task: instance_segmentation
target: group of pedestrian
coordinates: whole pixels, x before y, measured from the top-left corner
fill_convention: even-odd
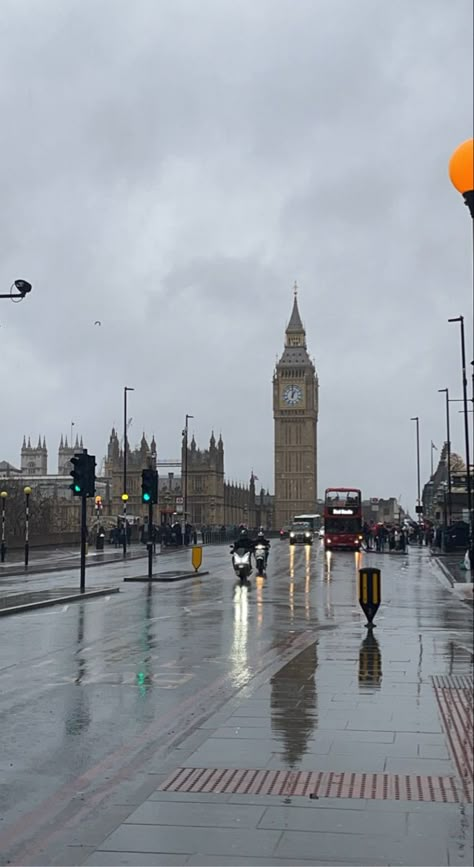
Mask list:
[[[119,526],[111,528],[109,536],[109,543],[114,545],[115,549],[116,548],[123,545],[124,539],[125,534],[126,536],[127,547],[129,546],[131,541],[131,535],[132,529],[128,521],[125,528],[122,520]]]
[[[364,523],[363,530],[364,542],[366,550],[371,551],[381,552],[390,551],[405,552],[408,541],[408,536],[405,527],[401,526],[386,525],[382,523],[375,525],[371,525]]]
[[[167,523],[159,526],[153,524],[152,537],[154,544],[159,544],[165,547],[178,547],[187,546],[197,543],[197,531],[191,524],[187,523],[184,526],[184,534],[182,526],[178,521],[171,524]],[[140,529],[140,539],[145,545],[148,540],[148,527],[145,523]]]

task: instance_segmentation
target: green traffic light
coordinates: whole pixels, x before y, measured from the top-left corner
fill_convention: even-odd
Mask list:
[[[76,484],[74,486],[74,490],[76,493],[80,493],[81,492],[81,488],[80,485]]]
[[[143,496],[143,501],[145,502],[149,502],[151,498],[151,495],[148,493],[144,493]]]

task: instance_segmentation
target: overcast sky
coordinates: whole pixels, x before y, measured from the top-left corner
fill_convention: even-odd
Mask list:
[[[54,472],[59,435],[69,433],[71,419],[91,452],[104,456],[112,424],[122,427],[123,385],[136,388],[129,397],[130,441],[155,432],[160,458],[177,457],[185,413],[196,416],[190,424],[199,445],[206,446],[212,429],[224,436],[226,478],[247,481],[252,467],[262,484],[273,490],[272,372],[292,306],[292,284],[298,280],[300,309],[320,378],[319,485],[355,484],[368,496],[400,496],[412,508],[416,494],[415,427],[409,417],[420,416],[423,481],[429,475],[431,438],[440,449],[445,434],[444,385],[461,397],[459,330],[446,319],[466,315],[470,361],[472,305],[470,218],[446,171],[453,148],[472,135],[472,0],[75,0],[0,0],[0,292],[7,292],[13,279],[26,278],[34,285],[32,295],[19,304],[0,301],[1,400],[0,457],[18,465],[22,434],[45,435]],[[463,453],[461,405],[452,404],[453,448]]]

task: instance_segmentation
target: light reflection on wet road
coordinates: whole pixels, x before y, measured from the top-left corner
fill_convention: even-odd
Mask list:
[[[293,548],[277,539],[272,546],[267,578],[252,578],[250,588],[235,585],[227,546],[204,549],[204,566],[211,575],[172,585],[121,584],[121,594],[7,618],[2,623],[0,666],[1,767],[0,810],[3,820],[0,836],[0,863],[45,822],[39,811],[47,800],[54,816],[63,808],[71,819],[85,796],[119,801],[125,779],[145,774],[151,757],[158,750],[170,755],[173,738],[186,737],[200,721],[234,699],[238,690],[251,695],[253,681],[300,637],[307,637],[296,665],[291,659],[269,678],[273,735],[291,768],[301,758],[308,735],[317,726],[325,690],[345,680],[355,664],[360,694],[373,693],[383,698],[387,663],[406,658],[416,642],[416,684],[421,696],[429,675],[467,671],[469,664],[470,610],[456,601],[433,576],[425,553],[414,549],[407,557],[325,552],[320,545]],[[367,635],[357,600],[356,575],[364,560],[382,568],[382,604],[377,617],[377,635]],[[142,574],[145,564],[139,561],[90,570],[87,586],[119,582],[124,574]],[[187,553],[166,556],[166,568],[182,568]],[[32,580],[36,590],[51,583],[51,575]],[[15,822],[32,811],[28,822]],[[51,804],[57,798],[56,814]]]

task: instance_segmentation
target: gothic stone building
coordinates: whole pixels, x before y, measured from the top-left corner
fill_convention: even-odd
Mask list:
[[[277,528],[288,525],[296,514],[317,512],[317,431],[319,386],[317,373],[307,351],[305,330],[300,317],[295,286],[293,310],[286,330],[284,351],[276,366],[273,379],[274,448],[275,474],[275,519]]]
[[[117,431],[112,427],[105,462],[105,477],[108,483],[110,494],[110,505],[111,513],[117,516],[123,513],[123,504],[121,498],[123,493],[127,493],[129,498],[127,502],[127,515],[137,517],[147,515],[147,507],[142,505],[141,494],[142,470],[148,467],[156,468],[156,442],[153,436],[149,445],[144,432],[138,448],[132,450],[127,441],[127,470],[126,491],[123,490],[123,448],[120,444]]]
[[[223,525],[231,526],[243,523],[251,527],[262,525],[272,527],[273,499],[262,490],[260,494],[256,494],[255,484],[256,480],[252,472],[248,486],[224,481],[224,446],[221,434],[217,442],[212,432],[208,448],[204,450],[199,449],[193,436],[187,452],[187,507],[189,520],[193,525],[218,527]],[[182,454],[183,466],[186,466],[185,444],[183,440],[183,450]]]

